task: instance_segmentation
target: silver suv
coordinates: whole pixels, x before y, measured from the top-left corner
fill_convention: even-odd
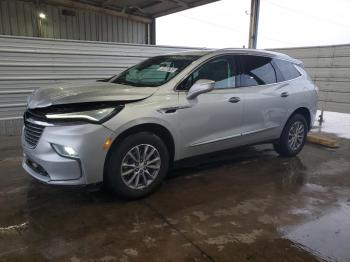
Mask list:
[[[240,146],[262,143],[273,143],[275,149],[281,156],[295,156],[303,148],[306,136],[315,118],[317,102],[317,89],[304,70],[302,62],[283,54],[265,51],[242,49],[224,49],[226,50],[186,52],[154,57],[140,63],[113,77],[95,82],[54,86],[38,89],[28,100],[28,108],[24,115],[24,126],[22,140],[24,154],[23,167],[33,177],[48,184],[63,185],[83,185],[103,182],[119,195],[126,198],[140,198],[155,190],[164,178],[169,167],[174,161],[199,155]]]

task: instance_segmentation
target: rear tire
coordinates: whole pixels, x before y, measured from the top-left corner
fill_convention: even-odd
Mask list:
[[[120,143],[113,147],[107,163],[105,178],[105,184],[113,192],[119,196],[126,199],[135,199],[144,197],[156,190],[163,180],[168,170],[169,162],[169,153],[167,147],[160,137],[154,134],[147,132],[140,132],[127,137]]]
[[[297,155],[301,151],[304,146],[306,139],[308,128],[307,122],[304,116],[300,114],[294,114],[287,122],[278,141],[273,144],[275,151],[281,155],[281,156],[290,157]]]

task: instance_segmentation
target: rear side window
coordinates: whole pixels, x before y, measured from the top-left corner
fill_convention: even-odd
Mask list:
[[[262,85],[276,83],[277,79],[276,75],[276,71],[272,65],[272,59],[267,57],[254,56],[250,55],[239,55],[240,71],[240,86],[242,87]]]
[[[278,82],[290,80],[299,77],[301,74],[299,72],[291,62],[286,61],[278,59],[273,59],[273,62],[277,68],[280,72],[281,73],[281,77],[279,77]]]

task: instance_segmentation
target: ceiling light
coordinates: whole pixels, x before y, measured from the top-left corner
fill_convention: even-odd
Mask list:
[[[46,14],[41,12],[39,14],[39,18],[42,19],[46,19]]]

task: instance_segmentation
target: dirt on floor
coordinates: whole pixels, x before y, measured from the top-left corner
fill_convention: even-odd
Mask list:
[[[340,138],[340,148],[330,149],[308,143],[302,152],[295,158],[281,158],[267,145],[244,148],[189,160],[178,163],[159,190],[147,198],[136,201],[123,201],[103,191],[77,187],[54,187],[41,184],[30,177],[21,169],[21,152],[18,146],[18,137],[2,137],[0,144],[0,261],[202,261],[324,261],[350,261],[350,140]]]

